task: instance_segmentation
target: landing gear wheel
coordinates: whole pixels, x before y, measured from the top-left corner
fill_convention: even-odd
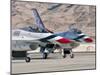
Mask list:
[[[71,53],[70,58],[74,58],[74,54],[72,54]]]
[[[30,62],[31,58],[30,60],[30,57],[26,57],[25,60],[26,62]]]
[[[65,55],[64,53],[63,58],[66,58],[66,54]]]
[[[48,53],[43,53],[43,59],[47,59]]]
[[[66,58],[67,54],[69,54],[69,51],[65,49],[63,49],[63,58]]]

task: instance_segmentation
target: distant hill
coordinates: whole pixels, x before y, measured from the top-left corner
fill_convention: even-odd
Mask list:
[[[12,21],[12,26],[13,30],[15,28],[19,28],[31,25],[35,25],[34,18],[32,15],[32,10],[30,9],[35,8],[38,10],[38,11],[42,19],[45,26],[49,29],[55,32],[67,31],[69,26],[74,23],[76,24],[77,28],[81,29],[82,30],[87,34],[88,34],[94,38],[95,38],[95,21],[96,17],[95,19],[96,14],[95,13],[96,9],[95,9],[96,7],[95,6],[81,5],[66,4],[62,4],[48,3],[32,2],[27,2],[15,1],[16,0],[12,1],[12,9],[11,13]]]

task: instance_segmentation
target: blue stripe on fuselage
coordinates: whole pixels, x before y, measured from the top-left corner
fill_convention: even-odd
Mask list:
[[[52,35],[50,36],[49,36],[45,38],[40,39],[40,41],[44,42],[48,42],[48,40],[53,38],[58,37],[56,35]]]

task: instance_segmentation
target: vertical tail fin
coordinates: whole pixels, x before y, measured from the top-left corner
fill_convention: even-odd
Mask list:
[[[32,9],[35,22],[40,32],[47,32],[47,31],[39,15],[39,14],[36,9],[32,8],[34,9]]]

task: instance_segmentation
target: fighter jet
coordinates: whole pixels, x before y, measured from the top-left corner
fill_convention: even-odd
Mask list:
[[[62,51],[64,55],[63,56],[65,59],[66,55],[66,54],[70,54],[71,58],[75,57],[74,56],[73,51],[72,53],[72,49],[77,47],[79,46],[79,42],[92,42],[93,40],[88,36],[84,34],[79,30],[74,28],[69,30],[70,31],[58,33],[55,33],[51,31],[46,28],[45,27],[36,9],[32,9],[35,22],[37,26],[37,28],[34,28],[30,26],[31,27],[28,27],[17,29],[12,30],[12,56],[16,58],[17,57],[21,57],[19,58],[24,57],[26,61],[26,62],[30,62],[31,58],[27,56],[27,54],[28,56],[27,51],[32,50],[36,50],[39,46],[40,48],[40,52],[43,53],[43,57],[45,60],[50,52],[51,54],[54,50],[60,48],[58,49],[63,49],[63,51]]]
[[[37,32],[29,31],[22,29],[15,29],[13,30],[12,31],[12,56],[15,57],[24,57],[26,61],[26,62],[30,62],[31,58],[30,60],[30,57],[27,56],[27,51],[31,50],[35,50],[39,47],[45,48],[45,50],[40,49],[42,50],[40,50],[43,54],[43,58],[44,58],[46,59],[49,53],[53,50],[54,46],[57,46],[61,48],[74,48],[78,46],[79,44],[73,40],[68,39],[51,33],[45,33],[41,32],[43,33]],[[50,49],[51,47],[49,46],[52,46],[52,49]]]
[[[32,9],[33,13],[34,21],[35,19],[35,24],[36,24],[39,31],[45,33],[43,32],[48,33],[52,33],[57,36],[59,36],[73,40],[77,41],[75,42],[84,43],[89,43],[93,42],[92,38],[87,35],[80,30],[75,27],[75,23],[70,25],[69,30],[64,32],[56,33],[53,32],[46,28],[43,23],[41,19],[37,10],[36,9]],[[67,54],[71,54],[71,58],[75,57],[74,56],[74,54],[72,52],[72,48],[64,48],[63,51],[63,56],[65,59],[66,55]],[[43,49],[42,46],[41,49]],[[45,51],[45,48],[44,49]]]

